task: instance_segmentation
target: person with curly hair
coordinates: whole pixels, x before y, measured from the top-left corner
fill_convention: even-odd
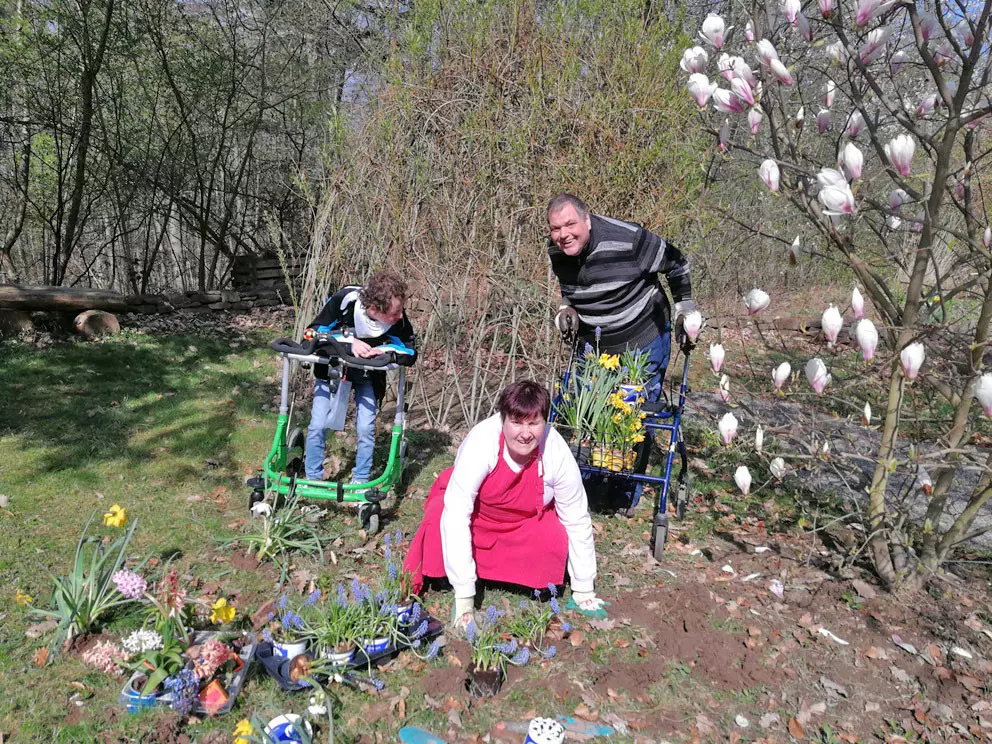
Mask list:
[[[393,271],[381,270],[372,274],[363,286],[353,285],[345,286],[331,296],[303,335],[308,339],[319,333],[346,333],[353,336],[351,351],[354,356],[367,359],[381,353],[380,345],[403,346],[415,357],[415,335],[404,309],[408,288],[404,279]],[[374,450],[376,412],[386,390],[386,372],[347,367],[345,374],[353,391],[356,404],[356,428],[357,436],[356,461],[351,480],[352,484],[369,482]],[[305,444],[305,467],[307,480],[323,480],[326,438],[329,424],[335,417],[335,405],[348,405],[348,399],[333,395],[327,365],[314,365],[315,385],[312,413]]]

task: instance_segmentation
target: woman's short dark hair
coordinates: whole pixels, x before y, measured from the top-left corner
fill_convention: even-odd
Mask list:
[[[519,419],[528,419],[539,413],[544,420],[548,419],[551,401],[549,392],[544,386],[530,380],[522,380],[510,384],[501,392],[497,404],[497,409],[504,420],[508,417]]]
[[[398,273],[388,270],[381,270],[372,274],[359,292],[362,302],[366,307],[373,306],[379,310],[385,311],[389,309],[393,297],[399,299],[401,303],[405,302],[408,290],[407,283]]]

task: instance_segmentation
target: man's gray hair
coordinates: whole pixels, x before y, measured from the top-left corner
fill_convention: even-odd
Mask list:
[[[547,207],[547,214],[550,215],[558,212],[567,206],[572,206],[576,211],[580,217],[586,217],[589,213],[588,209],[583,201],[578,197],[565,192],[559,194],[550,200]]]

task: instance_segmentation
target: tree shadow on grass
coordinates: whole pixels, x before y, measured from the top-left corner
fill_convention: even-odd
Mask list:
[[[69,343],[42,350],[11,344],[3,344],[4,363],[0,367],[0,435],[15,436],[23,445],[47,448],[38,463],[41,471],[83,470],[113,461],[144,463],[164,454],[188,458],[189,462],[171,475],[179,478],[201,472],[209,460],[217,466],[229,455],[230,439],[239,413],[255,414],[266,398],[262,370],[244,364],[245,370],[234,371],[224,360],[233,352],[226,338],[172,337],[132,340],[121,338],[101,343]],[[256,339],[261,348],[266,340]]]

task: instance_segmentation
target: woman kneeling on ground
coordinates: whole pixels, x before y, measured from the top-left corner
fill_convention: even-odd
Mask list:
[[[561,435],[548,424],[551,397],[543,386],[527,380],[509,384],[498,397],[497,413],[473,427],[459,449],[454,465],[439,475],[427,499],[424,518],[413,540],[403,567],[414,575],[415,591],[420,592],[425,577],[447,577],[455,592],[454,623],[463,629],[472,618],[477,578],[544,590],[549,584],[562,585],[567,564],[574,602],[583,611],[599,610],[603,602],[595,596],[596,560],[591,519],[579,468]]]

